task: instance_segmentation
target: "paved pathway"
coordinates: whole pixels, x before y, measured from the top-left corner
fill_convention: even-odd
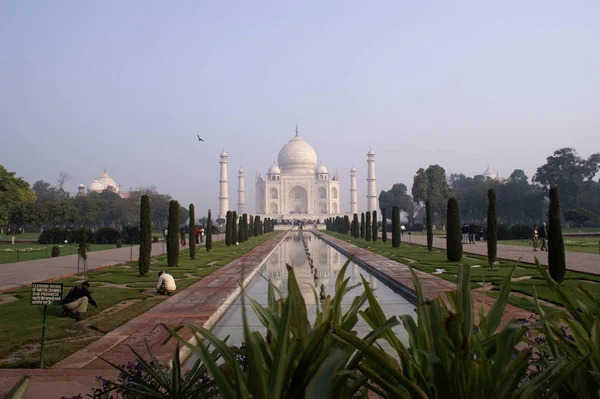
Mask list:
[[[548,266],[547,252],[535,251],[529,247],[499,244],[497,247],[498,251],[497,257],[502,259],[515,260],[521,260],[527,263],[535,263],[534,258],[537,256],[539,262],[543,265]],[[570,270],[592,274],[600,275],[600,254],[566,251],[566,257],[567,269]],[[478,242],[475,244],[464,244],[464,252],[469,253],[487,256],[487,242]],[[427,241],[426,236],[416,235],[411,235],[409,241],[415,244],[427,245]],[[433,246],[439,248],[446,249],[446,241],[445,237],[434,236]],[[409,236],[406,234],[401,238],[408,243]]]
[[[175,340],[171,340],[167,345],[161,345],[169,333],[158,324],[163,323],[171,327],[192,323],[210,329],[235,299],[239,291],[238,283],[244,276],[247,283],[285,236],[288,232],[281,232],[271,239],[187,288],[166,299],[145,313],[133,319],[77,352],[59,362],[49,369],[39,370],[0,369],[0,396],[5,393],[24,375],[31,375],[32,379],[25,398],[59,398],[63,395],[69,397],[79,394],[86,395],[91,387],[99,387],[94,378],[101,375],[106,378],[113,378],[116,374],[112,367],[100,359],[100,356],[117,364],[124,364],[135,359],[129,347],[133,348],[139,353],[148,357],[145,341],[147,342],[153,355],[165,364],[171,360],[175,346]],[[178,332],[186,339],[193,338],[191,330],[184,328]]]
[[[3,264],[0,264],[0,292],[28,285],[32,282],[37,282],[57,279],[75,275],[77,272],[77,267],[78,255],[69,255],[54,258],[50,258]],[[133,247],[127,246],[117,249],[88,252],[88,270],[92,270],[106,267],[131,261],[137,261],[139,254],[139,245],[134,245]],[[152,256],[160,255],[166,251],[162,242],[152,244]],[[223,238],[223,234],[213,235],[213,242]]]
[[[358,259],[377,271],[386,275],[410,290],[414,290],[413,279],[407,266],[383,256],[325,234],[317,233],[324,240],[343,252],[354,256],[354,259]],[[424,296],[429,299],[433,299],[456,289],[456,284],[424,272],[414,269],[414,270],[422,285]],[[520,308],[508,304],[502,318],[501,326],[505,325],[509,320],[517,318],[528,318],[531,313]],[[480,292],[476,291],[472,291],[473,303],[476,310],[482,305],[487,313],[495,301],[493,297],[485,296]],[[475,322],[477,322],[478,315],[476,311],[475,316]]]

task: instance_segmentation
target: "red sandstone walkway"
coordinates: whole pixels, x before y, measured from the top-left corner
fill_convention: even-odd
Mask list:
[[[404,286],[414,290],[414,285],[409,269],[406,265],[400,263],[378,254],[374,253],[328,235],[317,233],[323,239],[332,245],[341,249],[367,264],[373,268],[385,274]],[[424,272],[414,269],[414,270],[422,285],[424,296],[429,299],[433,299],[456,289],[456,284]],[[501,326],[505,325],[509,320],[517,318],[528,318],[531,313],[520,308],[508,304],[502,318]],[[476,310],[483,304],[486,314],[496,300],[477,291],[472,291],[473,303]],[[475,316],[477,320],[477,314]]]
[[[73,255],[35,260],[4,264],[0,264],[0,292],[28,285],[32,282],[36,282],[62,278],[75,275],[77,272],[77,259],[78,255]],[[131,247],[127,246],[117,249],[89,252],[88,257],[88,270],[92,270],[123,263],[137,260],[139,256],[139,245]],[[163,254],[165,250],[162,242],[152,244],[152,256]],[[221,239],[225,235],[221,234],[212,236],[214,241]]]
[[[546,266],[548,265],[547,252],[535,251],[529,247],[499,244],[497,248],[498,253],[497,258],[512,260],[517,261],[520,257],[523,262],[530,263],[535,263],[534,257],[537,257],[540,263]],[[566,259],[567,269],[580,272],[599,275],[600,273],[600,254],[586,253],[569,251],[565,253]],[[465,244],[463,247],[464,252],[469,253],[487,256],[487,242],[478,242],[475,244]],[[426,236],[417,235],[411,235],[410,240],[413,244],[427,245],[427,241]],[[438,248],[446,249],[446,237],[434,236],[433,245]],[[406,233],[402,239],[408,242],[409,238]]]
[[[101,360],[100,357],[120,365],[135,359],[129,347],[133,348],[141,354],[147,356],[146,340],[153,355],[165,363],[171,360],[176,343],[172,339],[167,345],[161,345],[168,334],[159,324],[164,323],[171,327],[191,323],[210,328],[236,297],[240,281],[244,275],[249,282],[251,272],[256,272],[288,232],[281,232],[263,244],[187,288],[157,305],[147,312],[135,318],[46,370],[0,370],[0,395],[7,392],[24,374],[33,376],[25,397],[34,399],[47,398],[59,399],[62,395],[70,397],[80,393],[85,396],[92,387],[98,387],[94,376],[114,377],[115,373],[110,365]],[[192,338],[191,331],[187,328],[178,332],[187,339]]]

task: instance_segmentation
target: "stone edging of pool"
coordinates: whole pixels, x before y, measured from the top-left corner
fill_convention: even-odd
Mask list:
[[[386,274],[373,267],[358,257],[355,256],[337,245],[326,236],[324,234],[312,231],[312,233],[342,254],[349,259],[352,258],[352,262],[357,264],[375,276],[381,281],[395,292],[406,299],[412,304],[416,306],[417,304],[417,297],[414,290],[392,278]]]

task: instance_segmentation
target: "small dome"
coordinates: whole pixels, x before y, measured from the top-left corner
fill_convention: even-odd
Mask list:
[[[269,168],[268,173],[269,174],[280,174],[281,172],[280,168],[276,165],[274,164]]]
[[[368,155],[375,155],[375,154],[371,148],[367,154]]]
[[[351,173],[356,173],[356,168],[352,167],[354,168],[351,168],[351,171],[350,169]]]
[[[243,174],[244,172],[243,168],[240,168],[238,172],[239,174]]]
[[[316,168],[315,173],[318,174],[328,174],[328,170],[327,169],[324,165],[321,164]]]
[[[489,166],[489,164],[486,170],[483,174],[484,178],[489,179],[490,179],[494,180],[498,178],[498,173],[491,172]]]
[[[220,155],[220,157],[227,157],[227,154],[224,150]]]
[[[307,173],[312,173],[315,169],[317,162],[317,155],[314,149],[300,137],[296,135],[293,139],[283,146],[278,155],[278,163],[285,174],[289,172],[302,174]]]
[[[102,185],[103,189],[107,189],[110,187],[113,189],[111,190],[117,192],[119,191],[118,186],[114,180],[107,174],[105,169],[103,174],[97,179]]]
[[[84,188],[85,187],[84,184],[80,184],[79,183],[78,188]]]
[[[88,187],[88,192],[102,192],[104,189],[104,187],[101,182],[97,179],[96,178]]]

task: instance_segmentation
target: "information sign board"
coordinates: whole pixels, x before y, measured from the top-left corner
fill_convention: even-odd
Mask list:
[[[43,306],[56,305],[60,305],[62,301],[63,289],[63,284],[51,283],[32,283],[31,305]]]

